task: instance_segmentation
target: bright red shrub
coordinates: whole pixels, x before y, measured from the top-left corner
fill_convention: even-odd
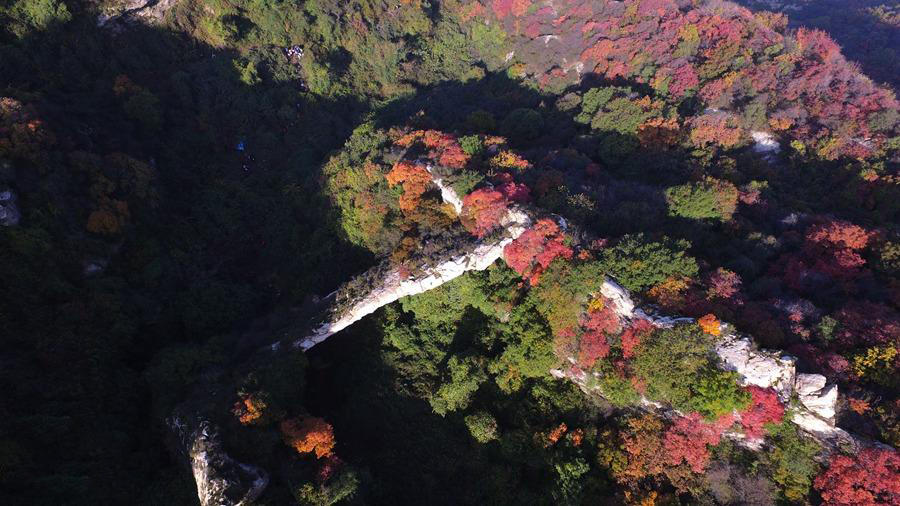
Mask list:
[[[530,281],[531,286],[537,284],[541,273],[547,268],[554,259],[561,257],[567,259],[572,259],[573,250],[565,245],[565,236],[554,221],[549,219],[541,219],[532,228],[526,231],[518,238],[504,248],[504,259],[511,268]]]
[[[722,432],[734,421],[729,414],[712,424],[705,422],[699,413],[692,413],[686,416],[678,418],[672,426],[666,431],[664,443],[666,462],[670,465],[676,466],[684,462],[696,473],[703,472],[709,461],[710,456],[707,446],[719,444]]]
[[[463,198],[463,210],[460,218],[464,226],[473,234],[480,238],[485,236],[496,228],[507,212],[507,201],[502,193],[493,189],[484,188],[473,191]]]
[[[614,335],[620,331],[620,320],[608,303],[601,309],[589,312],[585,317],[581,324],[584,331],[581,337],[579,356],[579,364],[583,367],[591,368],[598,359],[606,357],[610,349],[606,335]]]
[[[748,438],[761,438],[764,434],[764,425],[767,423],[779,423],[784,415],[784,407],[778,399],[776,392],[771,389],[764,389],[757,386],[750,386],[746,389],[751,393],[752,401],[747,410],[741,414],[741,423],[745,433]]]
[[[654,327],[650,321],[641,318],[634,321],[624,332],[621,337],[621,341],[623,350],[623,357],[628,359],[633,357],[637,348],[640,344],[641,340],[653,331]]]
[[[833,457],[827,470],[814,480],[814,486],[820,493],[826,505],[833,506],[854,506],[895,505],[900,504],[900,456],[894,449],[870,448],[862,451],[855,457],[841,455]]]

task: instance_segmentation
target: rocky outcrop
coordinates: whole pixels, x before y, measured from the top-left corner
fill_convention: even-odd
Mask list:
[[[376,281],[342,309],[333,312],[309,334],[294,341],[293,346],[307,350],[380,308],[403,297],[419,294],[437,287],[471,270],[483,270],[502,257],[504,247],[524,232],[534,221],[524,208],[511,206],[501,223],[505,232],[477,244],[473,249],[454,254],[448,258],[422,266],[419,275],[410,275],[397,268],[361,275]],[[827,385],[825,376],[796,373],[796,359],[781,353],[755,349],[750,338],[732,333],[724,333],[714,348],[722,368],[736,372],[743,387],[752,385],[775,390],[784,404],[790,405],[795,396],[799,401],[793,411],[793,421],[801,428],[821,440],[834,445],[854,440],[848,434],[835,426],[836,385]],[[625,324],[639,318],[648,320],[661,329],[692,322],[693,319],[659,314],[650,308],[639,308],[627,290],[610,278],[600,286],[600,294],[610,302],[620,320]],[[602,395],[589,373],[577,367],[573,359],[568,369],[550,371],[555,376],[572,380],[588,393]],[[431,165],[426,165],[445,202],[453,206],[457,213],[462,213],[462,201],[451,186],[447,186]],[[645,400],[645,408],[660,409],[659,404]],[[746,441],[747,446],[759,445],[758,441]]]
[[[126,0],[120,4],[118,9],[98,15],[97,22],[97,27],[106,27],[116,30],[122,29],[126,23],[133,21],[142,21],[149,24],[162,22],[167,12],[174,7],[178,0]]]
[[[197,486],[198,496],[201,506],[241,506],[250,504],[261,494],[268,484],[269,476],[263,469],[236,461],[223,450],[221,440],[215,427],[203,417],[190,417],[182,415],[174,415],[167,421],[178,441],[179,451],[184,453],[189,463]]]
[[[762,131],[751,131],[751,137],[754,142],[753,147],[753,151],[760,154],[767,159],[773,159],[780,151],[780,145],[778,141],[771,133]]]
[[[736,372],[743,387],[752,385],[775,390],[784,404],[792,407],[792,421],[801,429],[825,445],[826,451],[838,448],[858,448],[870,444],[837,427],[835,423],[836,406],[838,395],[837,385],[829,384],[824,376],[816,374],[797,374],[796,369],[796,359],[783,353],[755,349],[750,338],[732,333],[725,333],[716,344],[715,351],[722,368]],[[620,319],[625,323],[641,318],[649,320],[657,327],[670,327],[677,324],[690,323],[694,319],[659,315],[651,310],[637,307],[627,290],[608,278],[602,285],[600,291],[611,303]],[[588,394],[602,396],[599,386],[589,373],[578,367],[572,358],[569,368],[552,370],[551,375],[572,381]],[[751,449],[759,448],[762,440],[749,440],[739,433],[725,434]],[[674,415],[678,413],[647,399],[642,399],[642,408]],[[723,324],[722,329],[728,330],[728,326]]]
[[[755,351],[750,339],[730,334],[717,343],[715,350],[724,368],[738,373],[743,385],[752,385],[775,390],[783,402],[788,402],[794,390],[795,376],[795,359],[789,356]]]
[[[343,309],[332,313],[308,335],[294,341],[293,346],[307,350],[380,308],[404,297],[419,294],[437,287],[456,278],[469,271],[486,269],[501,257],[506,246],[521,235],[532,224],[532,219],[525,210],[517,206],[511,206],[500,222],[501,233],[493,235],[477,243],[468,251],[464,248],[444,259],[427,261],[418,268],[418,274],[410,274],[399,268],[390,268],[382,273],[377,271],[380,266],[359,277],[376,280],[367,291],[347,304]],[[440,191],[444,202],[452,205],[458,214],[462,212],[462,200],[451,186],[445,184],[442,178],[435,173],[431,165],[426,165],[434,183]]]
[[[16,203],[17,197],[15,193],[11,190],[0,190],[0,226],[13,226],[18,225],[21,218],[21,214]]]

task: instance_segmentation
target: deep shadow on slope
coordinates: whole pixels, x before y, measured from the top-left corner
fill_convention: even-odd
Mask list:
[[[0,253],[4,293],[0,311],[4,322],[1,385],[7,394],[0,436],[11,450],[4,457],[0,496],[4,504],[195,504],[196,490],[189,472],[168,456],[162,419],[208,363],[226,364],[249,345],[235,346],[239,331],[274,308],[298,305],[311,294],[328,293],[352,270],[363,268],[371,259],[340,239],[327,198],[321,195],[318,171],[329,151],[341,145],[366,107],[352,98],[328,99],[302,93],[298,80],[276,82],[262,70],[262,82],[250,85],[240,79],[234,51],[210,47],[168,30],[135,23],[117,35],[96,27],[93,17],[79,15],[70,23],[0,46],[1,94],[35,106],[44,126],[57,136],[45,168],[14,160],[13,186],[25,215],[19,228],[2,230]],[[72,166],[72,153],[124,153],[156,168],[159,199],[152,205],[132,204],[130,223],[108,240],[84,231],[93,183]],[[119,75],[150,94],[131,104],[114,91]],[[30,236],[48,243],[48,251],[32,258],[13,248]],[[110,261],[102,275],[83,276],[83,261],[97,256]],[[249,329],[250,340],[269,341],[274,323]]]

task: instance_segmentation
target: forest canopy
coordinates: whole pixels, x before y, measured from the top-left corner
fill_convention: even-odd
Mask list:
[[[4,504],[212,504],[198,492],[197,448],[178,440],[178,424],[203,419],[213,473],[226,464],[266,478],[253,483],[255,504],[897,504],[900,500],[900,230],[900,109],[896,97],[897,7],[875,0],[793,2],[647,0],[546,2],[527,0],[276,0],[7,0],[0,5],[0,383],[7,395],[0,423],[0,501]],[[381,307],[308,351],[290,345],[326,319],[393,282],[417,284],[441,263],[462,264],[488,249],[498,260]],[[823,382],[789,394],[779,385],[759,386],[722,360],[721,343],[745,339],[754,354]],[[808,428],[813,422],[849,437],[840,445]],[[805,403],[825,399],[836,385],[835,397],[813,415]]]

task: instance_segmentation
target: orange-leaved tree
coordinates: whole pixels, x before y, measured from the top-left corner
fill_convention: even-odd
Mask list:
[[[425,192],[432,179],[430,175],[425,168],[420,165],[407,161],[403,160],[396,163],[391,170],[386,176],[388,183],[392,186],[402,183],[403,193],[399,198],[399,208],[405,212],[410,212],[415,210],[419,206],[421,197]]]
[[[283,441],[301,454],[315,452],[317,459],[331,455],[335,442],[333,428],[324,419],[316,417],[298,417],[283,420],[280,425]]]

